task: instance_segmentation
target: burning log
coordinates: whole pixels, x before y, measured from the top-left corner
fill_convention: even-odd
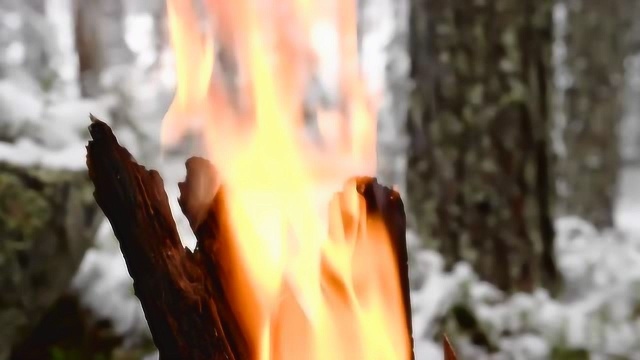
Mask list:
[[[140,300],[161,359],[246,359],[252,357],[248,339],[240,324],[225,287],[229,271],[226,257],[228,241],[223,235],[226,222],[222,209],[225,201],[223,193],[213,187],[216,177],[214,166],[202,158],[192,158],[187,161],[187,178],[180,186],[180,206],[197,238],[197,246],[193,252],[182,245],[170,209],[162,178],[153,170],[148,170],[138,164],[129,152],[120,146],[108,125],[93,117],[89,128],[92,138],[87,147],[87,163],[89,175],[95,186],[95,199],[111,223],[133,280],[136,295]],[[409,299],[408,268],[405,232],[405,215],[402,201],[396,192],[377,183],[376,178],[363,178],[355,179],[357,191],[365,199],[367,216],[380,216],[387,230],[398,269],[406,326],[410,338],[411,330],[411,313]]]
[[[222,318],[227,302],[224,298],[224,292],[216,291],[215,284],[220,279],[207,271],[202,251],[191,252],[182,245],[173,219],[162,179],[156,171],[148,170],[137,164],[130,153],[118,144],[117,140],[108,125],[92,117],[93,122],[89,129],[93,140],[89,142],[87,160],[89,175],[95,186],[94,197],[111,223],[118,240],[130,274],[134,281],[134,290],[141,303],[155,343],[163,359],[234,359],[247,357],[242,336],[233,329],[233,321],[223,322]],[[198,248],[207,247],[217,240],[213,232],[210,238],[199,238]],[[206,262],[214,262],[218,260],[211,256]]]

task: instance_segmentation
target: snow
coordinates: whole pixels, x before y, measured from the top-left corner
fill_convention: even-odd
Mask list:
[[[70,145],[58,150],[52,150],[39,145],[28,139],[20,139],[17,143],[9,145],[5,143],[0,143],[0,160],[21,166],[44,167],[51,169],[83,170],[86,166],[85,156],[86,152],[85,145],[77,143]]]
[[[23,129],[31,123],[37,120],[44,108],[44,102],[41,94],[35,92],[18,85],[14,82],[4,80],[0,82],[0,112],[2,119],[3,132],[5,137],[17,137]]]
[[[619,181],[620,193],[614,210],[615,214],[615,227],[623,230],[640,234],[640,187],[636,186],[640,183],[640,168],[636,167],[630,167],[621,172]]]
[[[359,29],[361,34],[360,55],[362,59],[362,70],[368,82],[369,89],[372,93],[380,96],[380,108],[378,116],[378,168],[377,175],[381,182],[395,187],[402,196],[406,195],[406,178],[408,138],[405,128],[410,86],[409,77],[410,63],[408,45],[409,0],[365,0],[359,2]]]
[[[125,28],[125,42],[135,55],[136,66],[143,68],[148,68],[155,62],[158,56],[156,47],[154,41],[154,20],[152,15],[147,13],[135,13],[133,14],[128,14],[125,18],[124,24]]]
[[[86,167],[85,158],[86,152],[87,128],[89,124],[89,113],[92,112],[104,119],[108,119],[109,109],[115,104],[111,98],[99,99],[78,99],[51,103],[47,103],[43,95],[28,90],[10,81],[0,80],[0,111],[3,115],[0,124],[0,129],[2,136],[0,140],[0,160],[23,166],[41,166],[51,168],[80,170]]]
[[[150,336],[141,306],[132,289],[133,283],[127,271],[124,259],[112,231],[109,223],[106,219],[101,226],[97,236],[96,245],[87,252],[79,270],[73,281],[72,288],[78,292],[81,302],[94,313],[97,318],[110,320],[113,324],[115,333],[129,337],[131,341]],[[195,248],[195,238],[185,217],[181,214],[177,200],[179,193],[177,182],[172,184],[165,180],[169,200],[183,244],[191,249]],[[169,161],[170,166],[165,167],[165,174],[177,165],[177,161]],[[176,176],[168,176],[169,180]]]
[[[640,320],[634,315],[640,302],[640,237],[634,233],[611,229],[599,232],[586,222],[577,218],[561,218],[556,221],[557,236],[556,241],[558,265],[567,285],[559,299],[552,299],[545,290],[539,290],[531,294],[516,294],[506,297],[491,285],[480,281],[464,264],[458,264],[450,274],[442,271],[442,259],[436,252],[420,251],[414,255],[418,263],[417,267],[426,273],[423,282],[413,294],[414,332],[421,342],[427,341],[435,336],[435,320],[457,304],[469,306],[500,351],[492,357],[503,356],[510,359],[547,359],[553,347],[590,350],[593,355],[611,355],[640,357],[640,346],[636,343],[640,335]],[[460,343],[465,358],[486,358],[490,356],[464,342],[464,338]],[[419,359],[429,359],[427,355],[419,352]]]
[[[133,296],[132,285],[123,257],[113,238],[112,231],[109,222],[103,222],[97,237],[97,243],[95,247],[87,252],[72,286],[76,289],[81,289],[81,301],[91,309],[97,318],[111,319],[115,332],[132,338],[148,332],[144,314],[138,300]]]
[[[59,51],[51,53],[50,67],[55,70],[60,82],[59,89],[63,97],[70,97],[77,96],[79,92],[77,66],[78,68],[78,62],[75,50],[74,36],[73,32],[74,26],[73,20],[70,12],[66,11],[71,5],[71,0],[49,0],[44,3],[45,7],[45,15],[50,24],[52,29],[48,37]]]

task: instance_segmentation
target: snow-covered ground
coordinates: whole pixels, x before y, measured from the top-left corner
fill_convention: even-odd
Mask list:
[[[587,350],[593,359],[608,359],[614,357],[640,359],[640,227],[640,193],[637,188],[640,178],[640,169],[630,168],[622,172],[620,194],[615,216],[616,228],[600,232],[579,218],[561,218],[556,221],[556,256],[558,265],[566,283],[565,289],[558,299],[551,298],[545,290],[539,290],[531,294],[518,294],[507,297],[489,284],[479,281],[467,264],[461,263],[450,273],[443,272],[443,260],[439,254],[424,250],[413,251],[416,262],[413,270],[422,276],[422,282],[412,294],[414,335],[419,359],[443,358],[439,343],[432,340],[438,331],[438,320],[455,306],[464,306],[472,310],[479,322],[481,328],[498,350],[490,355],[472,345],[468,339],[450,334],[458,347],[459,355],[464,359],[549,359],[553,350]]]

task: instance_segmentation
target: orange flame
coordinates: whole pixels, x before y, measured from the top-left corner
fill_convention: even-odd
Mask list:
[[[226,217],[232,231],[226,237],[232,239],[229,291],[243,330],[249,339],[252,357],[258,359],[408,359],[411,353],[397,269],[388,236],[381,219],[367,217],[363,198],[357,193],[353,182],[348,182],[339,194],[332,196],[351,176],[376,174],[376,125],[373,102],[361,78],[358,63],[355,1],[337,0],[316,1],[304,0],[275,1],[261,0],[205,0],[199,12],[190,0],[167,0],[171,40],[174,49],[178,83],[175,98],[163,122],[162,139],[165,144],[174,144],[190,131],[202,135],[209,157],[219,171],[227,202]],[[334,108],[312,109],[322,144],[307,133],[305,94],[327,51],[335,53],[338,59],[337,87],[341,100]],[[234,59],[235,71],[225,70],[224,57]]]

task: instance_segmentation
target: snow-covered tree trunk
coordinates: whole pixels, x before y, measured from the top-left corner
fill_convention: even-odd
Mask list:
[[[359,32],[361,36],[360,51],[363,67],[373,91],[382,91],[383,98],[378,119],[378,173],[381,183],[395,186],[402,195],[406,194],[406,178],[408,137],[406,130],[406,115],[408,110],[409,76],[410,61],[408,51],[409,0],[362,0],[359,5]]]
[[[411,104],[410,127],[412,146],[409,161],[408,189],[410,206],[416,216],[415,225],[428,245],[440,250],[449,266],[460,260],[468,261],[480,276],[504,290],[531,290],[540,285],[554,289],[558,282],[558,274],[553,259],[553,230],[550,212],[553,192],[549,176],[548,132],[551,48],[552,35],[551,0],[501,0],[477,2],[438,0],[412,0],[410,31],[412,75],[416,85]]]
[[[17,0],[0,0],[0,15],[2,19],[0,26],[0,69],[3,77],[11,76],[18,70],[23,73],[27,72],[33,80],[38,80],[41,84],[52,70],[51,66],[48,61],[52,52],[52,46],[47,42],[48,26],[44,17],[44,5],[42,1],[38,0],[21,1]]]
[[[83,96],[91,97],[100,94],[102,90],[101,77],[108,68],[126,63],[129,59],[130,54],[125,42],[123,31],[124,9],[122,0],[74,0],[75,38],[76,48],[78,55],[81,90]]]
[[[0,16],[3,20],[0,24],[0,76],[13,79],[25,86],[36,87],[50,95],[54,93],[64,98],[77,94],[76,82],[75,50],[69,40],[71,37],[70,0],[0,0]]]
[[[599,227],[613,226],[613,211],[619,165],[618,129],[623,114],[625,61],[629,53],[629,35],[637,2],[632,0],[593,1],[579,0],[566,0],[560,3],[566,13],[566,31],[564,39],[566,46],[565,64],[568,71],[562,106],[564,111],[560,137],[562,145],[559,149],[557,170],[558,178],[558,205],[560,213],[579,216]]]
[[[43,0],[27,0],[22,2],[17,6],[24,22],[22,30],[22,36],[25,48],[25,53],[24,65],[39,81],[45,90],[52,81],[53,71],[50,65],[50,58],[54,51],[52,45],[48,43],[47,34],[49,34],[50,24],[46,22],[45,11],[45,5]]]
[[[168,26],[166,17],[165,0],[128,0],[125,4],[126,17],[125,20],[125,39],[128,46],[134,54],[136,66],[146,69],[158,64],[162,52],[168,45]]]

